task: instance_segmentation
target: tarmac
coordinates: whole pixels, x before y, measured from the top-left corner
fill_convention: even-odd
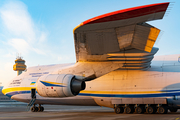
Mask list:
[[[0,119],[3,120],[25,120],[23,119],[30,120],[132,120],[130,119],[137,120],[180,120],[180,109],[178,112],[174,113],[167,112],[169,113],[167,114],[116,114],[112,108],[101,107],[97,106],[72,106],[52,105],[43,105],[45,109],[44,112],[32,112],[28,109],[27,108],[27,104],[17,102],[13,102],[11,103],[0,103]]]

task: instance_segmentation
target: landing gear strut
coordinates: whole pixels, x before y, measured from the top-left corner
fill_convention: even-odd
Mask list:
[[[41,106],[41,104],[39,104],[39,107],[36,107],[34,103],[33,107],[31,107],[31,111],[34,112],[43,112],[44,111],[44,107]]]

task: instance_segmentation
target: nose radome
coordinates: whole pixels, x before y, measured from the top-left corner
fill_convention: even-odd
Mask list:
[[[2,90],[2,92],[5,96],[6,94],[6,87],[3,87]]]

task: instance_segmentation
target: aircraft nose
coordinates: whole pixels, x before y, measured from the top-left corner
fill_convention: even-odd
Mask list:
[[[2,93],[5,95],[6,95],[6,91],[4,86],[2,89]]]
[[[5,84],[2,89],[2,93],[7,96],[8,90],[8,84]]]

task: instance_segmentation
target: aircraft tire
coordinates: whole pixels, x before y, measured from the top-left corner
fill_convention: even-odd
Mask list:
[[[44,111],[44,107],[38,107],[38,111],[36,112],[43,112]]]
[[[114,110],[116,114],[119,114],[124,112],[124,111],[123,107],[121,107],[117,106],[117,108],[116,106]]]
[[[41,107],[38,107],[38,111],[36,112],[41,112]]]
[[[170,112],[177,112],[178,109],[174,108],[169,108]]]
[[[45,111],[44,110],[44,107],[41,107],[41,112]]]
[[[37,112],[38,111],[38,107],[34,107],[34,105],[31,109],[32,112]]]
[[[166,106],[160,106],[159,108],[158,106],[157,112],[160,114],[167,114],[168,110]]]
[[[38,107],[35,107],[35,112],[39,111],[38,110]]]
[[[35,107],[31,107],[31,111],[34,112],[35,112]]]
[[[156,112],[156,107],[154,106],[150,106],[146,108],[146,113],[151,114],[157,113]]]
[[[41,112],[42,111],[42,107],[38,107],[38,111],[36,112]]]
[[[135,108],[135,113],[138,114],[144,113],[144,107],[143,106],[139,106]]]
[[[134,108],[130,106],[128,106],[124,108],[124,113],[129,114],[134,112]]]

